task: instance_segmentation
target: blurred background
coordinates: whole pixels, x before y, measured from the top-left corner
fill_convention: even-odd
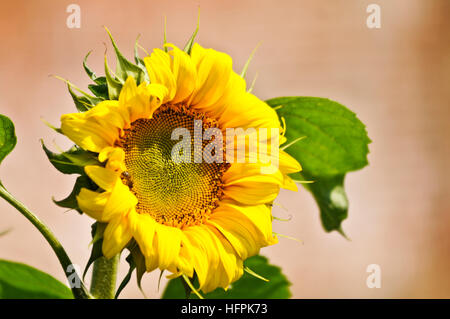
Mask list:
[[[199,4],[201,9],[200,31],[197,40],[204,46],[227,52],[233,57],[235,71],[240,71],[258,42],[263,41],[249,68],[248,82],[258,73],[254,93],[263,99],[293,95],[328,97],[347,106],[366,124],[371,140],[369,166],[360,171],[348,174],[345,183],[350,203],[349,218],[342,225],[351,241],[335,233],[325,234],[320,223],[318,209],[311,195],[301,188],[299,193],[282,192],[274,212],[279,217],[293,217],[289,222],[275,221],[274,231],[302,239],[304,244],[281,238],[279,244],[260,251],[274,263],[281,266],[291,282],[293,298],[450,298],[450,202],[449,198],[450,126],[450,0],[386,0],[270,1],[256,0],[198,1],[38,0],[31,1],[18,0],[0,2],[0,111],[15,122],[18,143],[12,154],[5,159],[0,168],[1,181],[10,191],[48,224],[66,248],[73,261],[83,268],[88,260],[91,218],[67,211],[52,204],[51,198],[61,199],[71,192],[75,177],[61,174],[51,166],[40,146],[40,137],[55,151],[55,143],[64,149],[72,144],[45,126],[40,118],[59,126],[59,115],[76,110],[64,83],[48,76],[55,73],[86,89],[89,80],[82,69],[82,60],[88,51],[93,50],[88,63],[99,74],[103,74],[103,56],[106,44],[112,65],[112,49],[102,25],[109,27],[121,49],[130,59],[137,34],[141,34],[140,43],[149,50],[162,45],[164,18],[166,14],[168,40],[182,47],[195,29]],[[0,238],[0,258],[24,262],[66,281],[57,259],[44,239],[22,215],[0,200],[0,230],[12,229],[8,234]],[[371,2],[381,6],[381,29],[368,29],[366,8]],[[368,264],[380,264],[382,275],[381,288],[369,289],[366,284]],[[81,29],[68,29],[66,7],[73,2],[81,7]],[[160,296],[157,285],[158,271],[144,277],[143,286],[147,297],[154,298]],[[142,298],[134,278],[121,297]],[[125,275],[128,268],[123,259],[119,280]]]

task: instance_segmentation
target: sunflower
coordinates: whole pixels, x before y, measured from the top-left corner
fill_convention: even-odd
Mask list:
[[[158,268],[172,272],[172,276],[198,277],[199,289],[206,293],[218,287],[226,288],[243,274],[243,261],[249,257],[258,254],[261,247],[275,244],[277,240],[272,231],[271,206],[281,187],[296,191],[297,187],[288,175],[301,170],[299,163],[280,149],[276,167],[261,160],[238,162],[226,155],[224,161],[176,161],[172,154],[177,141],[172,138],[174,130],[181,127],[195,136],[196,124],[203,130],[214,129],[226,134],[229,128],[277,129],[278,134],[272,134],[264,140],[258,139],[258,149],[276,142],[276,151],[284,139],[284,128],[274,110],[247,90],[245,80],[232,70],[232,59],[227,54],[204,48],[195,43],[188,53],[168,43],[163,50],[157,48],[143,60],[148,81],[128,76],[121,89],[117,99],[104,100],[85,112],[66,114],[61,117],[61,132],[83,149],[98,154],[99,165],[86,165],[83,170],[99,188],[93,189],[82,188],[77,197],[79,208],[94,219],[107,225],[103,235],[102,251],[105,257],[111,258],[121,252],[132,240],[136,242],[145,261],[145,270],[149,272]],[[193,159],[207,146],[204,142],[187,157]],[[215,156],[232,146],[228,140],[223,142],[224,148],[214,150]],[[268,174],[261,169],[271,165],[273,169]],[[247,149],[250,138],[245,143]]]

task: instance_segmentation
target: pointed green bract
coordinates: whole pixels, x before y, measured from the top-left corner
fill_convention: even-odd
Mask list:
[[[129,269],[126,275],[120,284],[117,290],[115,295],[115,299],[117,299],[122,291],[128,284],[131,279],[132,274],[136,267],[133,259],[131,253],[127,256],[126,260],[129,265]]]
[[[323,227],[328,232],[335,230],[344,235],[341,224],[347,218],[348,202],[343,183],[345,175],[348,172],[360,169],[368,164],[367,156],[369,151],[368,146],[370,142],[365,126],[352,111],[340,104],[325,98],[303,97],[284,97],[265,101],[273,107],[281,118],[285,119],[287,127],[286,136],[288,141],[286,151],[301,163],[303,169],[300,174],[296,174],[299,180],[314,182],[301,184],[312,193],[320,209],[320,214]],[[307,137],[301,140],[297,139],[301,137]],[[292,145],[288,144],[295,141]]]
[[[197,25],[195,30],[194,31],[191,37],[186,44],[183,50],[188,54],[190,55],[191,53],[192,48],[195,42],[195,39],[198,33],[199,29],[200,14],[200,10],[199,9],[198,16]]]
[[[14,125],[12,121],[7,117],[1,114],[0,115],[0,165],[3,160],[14,148],[17,142],[17,138],[16,138]]]
[[[145,66],[145,62],[139,56],[138,48],[140,47],[138,42],[139,38],[139,36],[138,36],[135,43],[134,54],[135,63],[143,70],[144,74],[144,80],[149,83],[150,81],[149,76],[147,72],[147,70]]]
[[[105,56],[104,63],[105,71],[105,75],[107,86],[108,92],[108,96],[110,100],[118,100],[123,84],[123,82],[119,81],[113,76],[112,77],[111,72],[108,65],[106,55]]]
[[[96,77],[97,79],[95,72],[90,69],[87,65],[87,60],[89,56],[92,52],[93,51],[89,51],[86,55],[83,61],[83,67],[85,71],[88,75],[93,81],[96,81]]]
[[[118,290],[116,292],[115,298],[117,299],[121,292],[128,284],[131,279],[132,274],[135,269],[136,271],[136,278],[139,289],[143,292],[141,285],[141,281],[144,274],[146,272],[145,259],[140,250],[136,242],[132,239],[127,246],[127,248],[130,252],[126,259],[129,266],[129,270],[119,286]]]
[[[58,154],[51,151],[47,148],[42,140],[41,141],[42,146],[49,160],[56,169],[61,172],[65,174],[84,174],[84,167],[87,165],[100,165],[95,154],[93,153],[85,151],[75,146],[67,151]]]
[[[245,79],[248,68],[257,50],[261,43],[257,43],[259,44],[254,48],[249,57],[246,63],[245,64],[243,69],[240,75],[241,77]]]
[[[80,175],[77,179],[71,192],[67,197],[61,200],[57,200],[53,199],[53,202],[60,207],[77,210],[81,215],[83,213],[80,209],[76,198],[79,194],[82,188],[91,189],[89,190],[94,190],[98,187],[91,180],[87,175]]]
[[[124,82],[125,82],[128,77],[131,76],[135,79],[138,85],[145,81],[144,71],[138,66],[132,63],[125,58],[118,48],[109,30],[105,28],[109,36],[115,51],[117,59],[116,72],[116,76]]]
[[[88,261],[83,272],[83,281],[90,267],[98,258],[103,257],[102,247],[103,241],[103,234],[106,227],[105,223],[96,222],[92,224],[91,229],[92,243],[91,241],[92,246],[91,253]]]
[[[68,89],[70,94],[72,97],[77,108],[80,112],[84,112],[93,107],[102,101],[103,99],[91,95],[85,92],[73,84],[69,81],[61,77],[57,76],[54,77],[64,82],[68,85]],[[75,88],[74,89],[82,94],[81,96],[76,95],[71,88]]]

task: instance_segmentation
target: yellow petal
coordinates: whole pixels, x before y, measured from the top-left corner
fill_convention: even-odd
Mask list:
[[[165,269],[173,266],[177,259],[179,254],[182,235],[182,231],[178,228],[167,226],[160,224],[156,224],[156,231],[155,246],[157,250],[159,262],[159,269]]]
[[[249,92],[244,94],[236,95],[234,100],[230,101],[227,105],[227,107],[222,114],[219,120],[220,127],[241,128],[246,128],[250,127],[257,128],[265,128],[270,130],[272,128],[280,128],[280,123],[277,114],[272,108]]]
[[[88,176],[101,188],[107,191],[111,191],[116,184],[116,182],[119,178],[119,174],[113,171],[103,167],[94,165],[90,165],[85,167],[85,171]]]
[[[279,150],[279,165],[280,171],[286,174],[289,174],[301,171],[303,169],[302,168],[299,162],[283,150]]]
[[[177,88],[176,90],[176,94],[173,99],[172,103],[175,104],[183,101],[189,98],[195,88],[196,83],[197,73],[195,66],[192,61],[189,55],[172,44],[165,45],[174,49],[168,53],[173,56],[172,65],[172,70],[176,83]]]
[[[126,185],[124,185],[120,179],[117,179],[103,213],[103,217],[106,219],[111,219],[118,215],[122,215],[128,212],[135,207],[138,201],[134,194],[132,193]]]
[[[107,226],[104,233],[103,238],[103,242],[102,249],[103,253],[106,258],[111,258],[118,254],[126,245],[130,240],[132,236],[127,215],[119,215],[110,221]]]
[[[144,60],[150,79],[150,83],[159,84],[165,86],[168,90],[168,94],[163,103],[165,103],[172,100],[176,93],[176,80],[172,72],[171,67],[171,57],[165,52],[159,49],[155,49],[149,57],[145,57]]]
[[[223,191],[226,196],[246,205],[256,205],[270,203],[277,197],[280,188],[283,182],[283,175],[278,171],[272,174],[263,174],[261,171],[261,165],[257,164],[244,164],[236,163],[231,165],[229,169],[224,174],[222,178],[224,185]]]
[[[146,214],[139,214],[134,210],[132,210],[129,215],[130,225],[133,235],[137,242],[143,255],[148,259],[154,254],[154,238],[156,226],[156,223],[153,218]]]
[[[197,81],[196,88],[193,93],[191,99],[191,105],[200,110],[204,109],[216,103],[224,94],[228,86],[228,82],[230,78],[232,70],[232,61],[231,57],[224,53],[216,51],[212,49],[205,49],[196,43],[193,47],[191,55],[193,63],[196,65],[197,73]]]
[[[80,192],[76,198],[80,209],[85,213],[91,217],[101,222],[106,222],[109,220],[104,218],[103,212],[109,198],[110,194],[109,192],[105,192],[101,193],[86,189],[87,188],[81,188]]]

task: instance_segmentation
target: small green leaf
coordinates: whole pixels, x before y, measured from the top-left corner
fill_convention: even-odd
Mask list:
[[[310,184],[301,184],[312,193],[319,206],[322,224],[327,232],[336,230],[345,236],[341,226],[342,221],[347,218],[348,202],[343,185],[345,173],[360,169],[368,164],[367,157],[369,151],[368,146],[370,142],[364,124],[358,119],[354,113],[341,104],[324,98],[304,97],[284,97],[265,101],[275,109],[280,117],[285,119],[287,128],[286,137],[288,141],[286,151],[300,162],[303,168],[302,174],[296,174],[303,180],[314,182]],[[298,141],[289,146],[289,142]],[[301,137],[306,137],[305,139],[297,140]]]
[[[231,288],[226,291],[222,288],[218,288],[212,292],[203,295],[205,299],[286,299],[292,297],[289,289],[290,283],[282,273],[279,267],[269,264],[267,258],[262,256],[253,256],[245,261],[245,266],[261,276],[270,280],[267,282],[253,276],[246,272],[243,275],[240,279],[231,285]],[[182,278],[177,278],[169,281],[163,294],[162,299],[184,299],[186,293]],[[197,295],[191,294],[191,299],[197,299]],[[198,282],[194,280],[194,286],[198,287]]]
[[[61,172],[65,174],[84,174],[84,166],[89,165],[100,165],[94,153],[88,152],[75,146],[65,152],[58,154],[51,151],[47,148],[41,139],[42,146],[49,160],[56,169]]]
[[[0,165],[3,160],[14,148],[16,144],[17,140],[15,133],[14,125],[12,121],[7,117],[1,114],[0,115]]]
[[[24,264],[0,259],[0,299],[74,299],[71,290],[66,286],[51,276],[39,270]]]

